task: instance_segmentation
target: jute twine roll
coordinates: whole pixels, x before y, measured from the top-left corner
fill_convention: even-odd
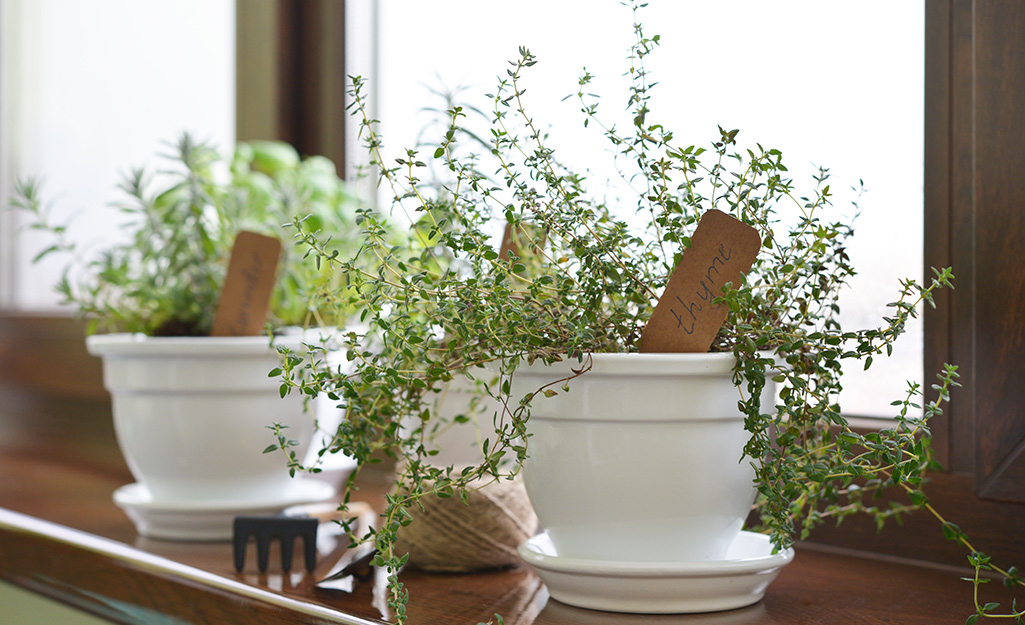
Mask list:
[[[515,566],[520,563],[516,547],[537,533],[538,521],[519,477],[512,480],[499,480],[469,494],[465,504],[457,495],[450,498],[429,497],[421,500],[424,510],[414,507],[411,511],[415,519],[398,534],[396,545],[399,553],[409,552],[409,565],[428,571],[443,572],[466,572]]]

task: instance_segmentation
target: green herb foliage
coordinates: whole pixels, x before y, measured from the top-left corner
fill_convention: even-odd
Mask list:
[[[537,60],[522,48],[490,96],[490,136],[487,150],[476,150],[459,106],[449,109],[447,129],[436,143],[411,149],[393,163],[382,158],[383,135],[367,111],[364,80],[352,79],[353,112],[361,122],[360,135],[396,208],[415,216],[408,245],[392,245],[373,210],[358,211],[366,242],[355,257],[333,256],[314,231],[296,221],[296,238],[349,280],[338,304],[361,309],[368,333],[350,335],[349,370],[329,369],[315,356],[285,368],[283,383],[310,395],[328,394],[348,415],[326,453],[345,451],[365,466],[385,455],[398,460],[395,484],[377,530],[354,539],[377,541],[377,564],[390,570],[390,604],[403,622],[408,593],[397,578],[407,556],[394,550],[395,533],[414,520],[424,497],[459,496],[491,480],[511,478],[530,452],[526,425],[532,402],[570,389],[572,378],[521,397],[509,397],[510,381],[519,363],[577,359],[585,376],[590,352],[636,352],[640,332],[703,213],[717,208],[757,228],[764,246],[744,284],[726,284],[715,301],[729,307],[729,316],[712,349],[735,353],[738,399],[750,436],[745,455],[755,466],[762,526],[780,550],[828,519],[838,522],[855,512],[872,515],[878,523],[929,504],[922,490],[926,470],[935,466],[930,450],[928,423],[957,384],[957,367],[945,366],[926,400],[916,383],[894,402],[891,425],[866,435],[851,429],[838,404],[843,367],[869,368],[877,358],[888,356],[909,319],[941,288],[952,286],[950,269],[934,270],[929,281],[902,280],[878,327],[852,330],[840,327],[837,295],[854,272],[844,246],[854,230],[830,204],[829,172],[821,169],[807,188],[799,190],[777,149],[739,146],[737,130],[723,130],[705,147],[686,142],[655,121],[645,57],[655,51],[660,38],[645,36],[633,4],[636,39],[629,56],[631,84],[626,103],[632,123],[623,128],[605,122],[597,98],[586,93],[593,76],[584,71],[577,95],[585,125],[604,134],[632,195],[643,229],[620,219],[598,185],[557,157],[542,124],[523,106],[524,77]],[[453,378],[476,378],[480,392],[500,400],[479,466],[461,469],[433,466],[426,442],[443,417],[431,402]],[[496,237],[502,222],[511,224],[519,239],[518,252],[503,258]],[[890,486],[907,492],[907,505],[878,506],[877,495]],[[757,399],[770,378],[781,388],[776,405],[762,407]]]
[[[222,159],[213,147],[185,133],[164,158],[170,164],[155,173],[140,167],[125,175],[119,187],[125,197],[116,206],[126,216],[123,238],[101,250],[84,250],[70,235],[72,224],[55,222],[52,207],[43,201],[39,178],[18,181],[12,205],[31,213],[29,228],[50,233],[53,243],[36,255],[36,261],[52,254],[67,254],[69,261],[57,288],[64,303],[73,305],[88,320],[90,332],[126,331],[157,335],[208,335],[211,328],[235,237],[242,229],[287,239],[282,226],[302,214],[308,227],[338,233],[327,245],[332,251],[350,253],[356,250],[355,201],[330,160],[317,156],[301,159],[291,146],[278,142],[240,143],[231,159]],[[286,245],[272,302],[270,323],[275,326],[334,322],[348,311],[331,305],[331,316],[324,317],[320,303],[324,294],[338,291],[339,277],[304,260],[304,251]]]

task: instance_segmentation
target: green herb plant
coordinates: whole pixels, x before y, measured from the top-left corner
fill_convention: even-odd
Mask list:
[[[820,170],[807,188],[798,190],[777,149],[739,145],[737,130],[722,130],[704,148],[684,141],[653,119],[650,78],[643,62],[660,41],[645,35],[633,2],[635,39],[629,54],[627,109],[633,124],[621,127],[605,122],[598,98],[587,93],[592,74],[583,72],[577,95],[584,123],[606,137],[640,227],[618,216],[603,185],[592,185],[581,170],[559,160],[543,125],[523,106],[524,77],[537,59],[523,47],[490,96],[491,133],[487,150],[466,150],[462,107],[447,111],[447,128],[435,144],[408,150],[393,163],[382,156],[383,135],[367,111],[364,79],[354,77],[351,91],[362,140],[395,207],[415,216],[408,245],[392,245],[371,209],[358,211],[365,242],[354,257],[342,257],[327,250],[318,232],[296,221],[296,239],[348,281],[337,303],[360,308],[368,330],[348,351],[351,371],[329,370],[315,359],[293,360],[283,372],[283,387],[335,399],[347,414],[327,452],[345,451],[363,467],[387,456],[399,462],[378,528],[352,539],[377,543],[376,565],[389,570],[389,602],[399,622],[405,622],[408,593],[397,575],[407,558],[393,547],[397,532],[415,519],[423,498],[461,496],[491,480],[512,479],[531,450],[526,426],[532,402],[569,390],[571,381],[511,398],[509,382],[520,362],[578,360],[580,375],[587,375],[589,353],[637,351],[640,334],[702,214],[718,208],[759,230],[764,246],[744,283],[724,285],[716,300],[730,312],[711,349],[736,355],[735,379],[750,438],[745,453],[755,467],[762,528],[782,550],[823,522],[862,512],[882,523],[915,508],[931,508],[922,489],[926,471],[933,468],[928,425],[957,385],[957,369],[949,365],[939,372],[928,401],[917,383],[893,403],[893,419],[887,427],[867,434],[852,430],[838,403],[843,367],[871,367],[875,359],[888,356],[909,319],[953,281],[950,269],[933,270],[929,281],[902,280],[878,327],[852,330],[840,327],[837,295],[854,272],[844,247],[854,228],[832,208],[828,170]],[[434,466],[425,441],[444,416],[433,410],[432,398],[460,376],[477,380],[479,392],[499,400],[492,431],[482,444],[484,461],[470,468]],[[509,223],[521,242],[511,254],[501,255],[497,234]],[[878,506],[878,494],[891,487],[907,492],[906,505]],[[762,407],[757,400],[769,378],[781,387],[776,405]]]
[[[139,167],[124,176],[119,187],[125,198],[116,205],[126,217],[123,239],[99,250],[85,249],[76,241],[72,223],[57,223],[52,206],[43,200],[42,185],[38,177],[17,181],[12,206],[30,213],[28,228],[48,232],[53,242],[34,257],[38,260],[53,254],[65,254],[69,261],[56,288],[64,303],[73,305],[88,322],[88,332],[133,331],[150,335],[209,335],[235,237],[240,230],[251,230],[287,241],[291,236],[281,228],[303,214],[308,227],[337,233],[328,246],[340,253],[352,253],[358,246],[354,197],[337,175],[333,162],[319,155],[303,159],[286,143],[262,141],[239,144],[231,158],[222,158],[214,148],[186,133],[172,147],[173,153],[162,155],[167,165],[154,172]],[[339,277],[304,259],[304,252],[286,244],[271,305],[270,326],[329,324],[344,321],[349,312],[332,303],[329,314],[319,303],[326,294],[339,291]]]

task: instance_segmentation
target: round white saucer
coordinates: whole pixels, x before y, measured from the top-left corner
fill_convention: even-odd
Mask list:
[[[215,541],[232,540],[234,516],[275,514],[290,506],[321,502],[329,499],[336,494],[335,488],[329,484],[315,479],[298,479],[293,482],[292,487],[284,496],[251,501],[155,501],[147,488],[141,483],[128,484],[115,491],[113,495],[114,502],[125,511],[134,524],[139,534],[147,538],[186,541]]]
[[[519,546],[519,556],[535,570],[546,585],[552,598],[573,606],[616,612],[639,613],[696,613],[735,609],[756,603],[762,599],[766,589],[782,567],[792,560],[794,553],[792,548],[774,555],[768,536],[742,531],[730,548],[724,561],[641,563],[577,559],[558,556],[546,533],[539,534]]]

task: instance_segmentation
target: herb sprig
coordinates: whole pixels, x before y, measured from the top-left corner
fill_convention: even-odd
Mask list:
[[[63,304],[71,304],[88,323],[88,333],[120,331],[151,335],[209,335],[235,237],[243,229],[287,239],[282,226],[302,214],[307,228],[336,233],[328,244],[332,253],[351,254],[358,246],[358,229],[354,226],[356,200],[327,158],[315,156],[301,159],[291,146],[278,142],[240,143],[230,159],[222,158],[213,147],[185,132],[163,157],[166,166],[156,171],[137,167],[128,172],[118,186],[124,197],[115,205],[125,218],[124,236],[99,250],[84,249],[71,234],[75,224],[57,222],[53,207],[44,200],[40,178],[18,180],[11,205],[30,214],[28,228],[49,233],[52,243],[36,255],[36,261],[51,255],[63,255],[69,260],[56,287]],[[347,319],[349,312],[331,304],[329,313],[321,304],[324,294],[338,291],[340,278],[304,260],[304,250],[286,249],[271,304],[271,326],[328,324]]]

